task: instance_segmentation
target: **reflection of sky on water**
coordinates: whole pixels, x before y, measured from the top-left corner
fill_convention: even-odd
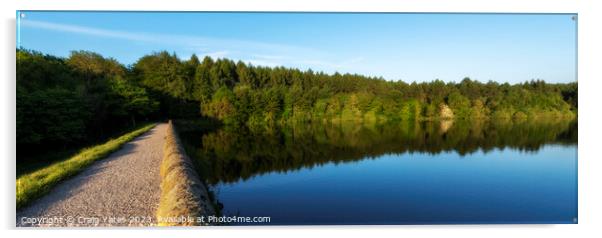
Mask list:
[[[376,158],[347,163],[333,163],[282,173],[267,173],[237,183],[217,185],[218,198],[225,206],[226,213],[254,216],[272,216],[272,223],[292,224],[385,224],[442,223],[571,223],[577,212],[577,195],[576,146],[546,145],[536,152],[523,152],[512,149],[495,150],[485,153],[481,151],[462,156],[455,152],[446,152],[434,155],[423,153],[388,154]]]

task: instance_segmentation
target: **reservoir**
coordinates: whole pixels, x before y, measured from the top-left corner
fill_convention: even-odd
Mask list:
[[[456,121],[401,123],[378,125],[339,124],[319,125],[307,124],[274,128],[217,128],[210,130],[188,130],[180,132],[189,154],[199,165],[199,171],[205,178],[216,198],[223,207],[221,215],[270,217],[270,223],[246,223],[240,225],[379,224],[502,224],[577,223],[577,123],[572,121],[555,120],[531,122]]]

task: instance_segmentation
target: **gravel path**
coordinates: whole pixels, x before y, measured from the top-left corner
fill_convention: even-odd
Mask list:
[[[163,153],[164,136],[167,124],[159,124],[149,131],[127,143],[119,150],[113,153],[107,158],[99,160],[72,178],[62,182],[48,194],[22,210],[17,212],[17,226],[147,226],[155,224],[155,213],[159,203],[160,193],[160,180],[159,171]]]

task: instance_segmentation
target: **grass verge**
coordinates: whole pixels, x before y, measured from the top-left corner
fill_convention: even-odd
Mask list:
[[[124,144],[153,128],[157,124],[151,123],[117,138],[109,140],[105,143],[81,150],[79,153],[65,160],[54,163],[48,166],[32,172],[19,176],[16,181],[16,205],[17,209],[24,207],[31,202],[47,193],[60,182],[76,174],[96,160],[101,159],[120,148]]]

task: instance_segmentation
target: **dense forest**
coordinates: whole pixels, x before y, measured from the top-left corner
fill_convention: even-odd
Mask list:
[[[444,118],[523,118],[574,117],[577,112],[577,83],[549,84],[542,80],[533,80],[514,85],[490,81],[485,83],[466,78],[456,83],[437,80],[424,83],[393,81],[353,74],[332,74],[281,67],[263,67],[225,59],[199,58],[193,55],[185,61],[165,51],[144,56],[132,65],[126,66],[113,59],[89,51],[74,51],[67,59],[24,49],[17,49],[17,119],[17,146],[31,148],[36,151],[52,148],[62,148],[104,138],[117,131],[135,126],[141,121],[169,118],[184,118],[203,117],[236,126],[271,125],[298,122],[333,122],[350,121],[368,123],[399,121],[420,121]]]

